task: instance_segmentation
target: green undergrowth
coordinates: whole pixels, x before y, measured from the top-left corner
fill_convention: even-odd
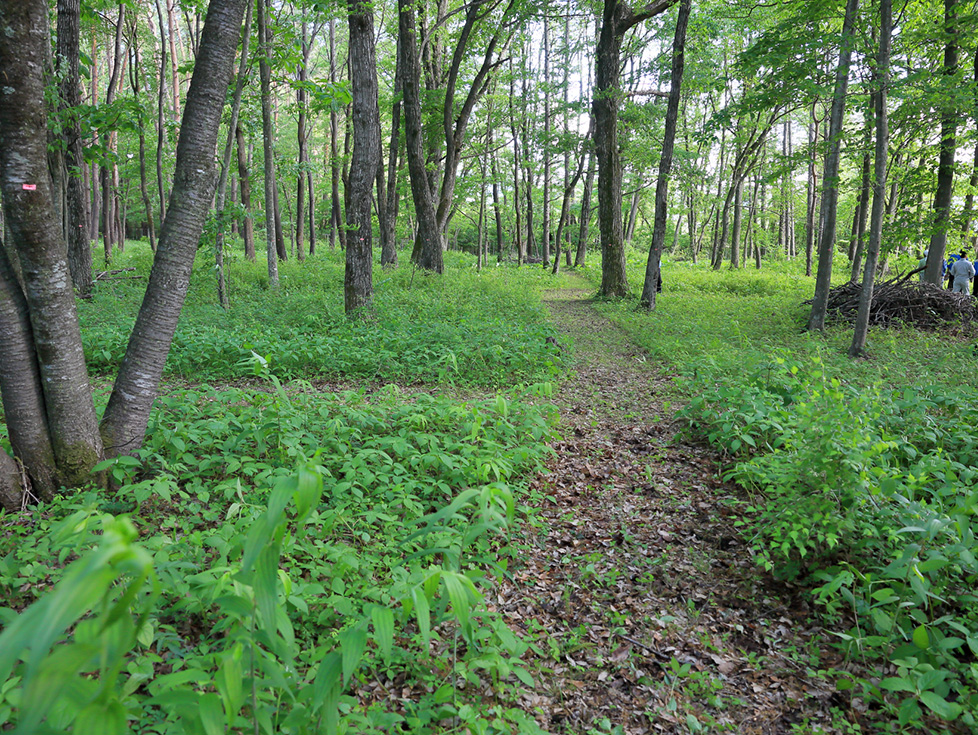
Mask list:
[[[137,455],[105,463],[116,490],[79,492],[42,507],[31,524],[0,515],[0,621],[0,728],[23,733],[343,733],[424,733],[460,728],[475,732],[538,732],[536,724],[511,705],[507,693],[533,682],[518,660],[526,647],[483,602],[484,588],[505,571],[514,552],[506,529],[522,514],[520,478],[547,457],[554,409],[546,403],[549,383],[469,402],[404,392],[396,386],[326,395],[301,382],[282,384],[257,355],[240,368],[263,377],[263,389],[197,387],[163,397],[155,411],[145,446]]]
[[[847,655],[878,675],[831,674],[838,687],[876,705],[869,715],[887,723],[884,727],[938,729],[942,720],[968,730],[978,726],[978,540],[978,396],[963,376],[974,371],[975,358],[964,327],[950,324],[946,333],[923,333],[906,326],[870,332],[868,359],[852,361],[846,355],[852,327],[833,324],[823,336],[804,333],[813,282],[798,273],[801,265],[781,262],[734,272],[678,263],[664,264],[664,288],[654,314],[636,312],[632,303],[597,303],[598,307],[677,377],[675,388],[691,436],[708,441],[726,456],[725,476],[746,490],[738,504],[739,524],[759,564],[779,578],[806,585],[828,631]],[[640,286],[639,256],[633,255],[629,277]],[[835,272],[849,273],[842,258]]]
[[[446,274],[431,276],[405,265],[386,271],[375,265],[373,308],[361,319],[347,319],[343,312],[343,253],[326,251],[302,262],[280,263],[280,288],[269,289],[265,265],[234,257],[229,261],[230,310],[218,306],[210,253],[202,250],[193,273],[191,287],[167,363],[167,375],[198,380],[228,380],[240,377],[240,363],[254,351],[266,359],[273,373],[282,379],[348,378],[381,382],[444,383],[494,387],[547,380],[558,372],[562,354],[546,338],[555,336],[539,300],[541,289],[552,284],[539,269],[491,266],[478,272],[470,255],[446,252]],[[80,306],[84,347],[91,370],[111,374],[121,361],[142,297],[152,257],[144,243],[133,243],[113,262],[113,268],[135,268],[122,280],[99,281],[93,301]]]

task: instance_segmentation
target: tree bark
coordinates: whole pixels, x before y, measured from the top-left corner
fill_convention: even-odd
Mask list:
[[[836,84],[831,109],[827,142],[828,146],[823,172],[823,186],[819,233],[819,255],[814,297],[807,327],[809,331],[824,331],[829,291],[831,284],[832,260],[835,247],[838,189],[838,173],[848,79],[854,36],[854,27],[859,0],[847,0],[840,45],[839,59],[836,74]]]
[[[432,194],[428,181],[423,148],[423,126],[420,97],[420,77],[421,71],[419,63],[414,11],[412,0],[398,0],[399,20],[399,36],[401,52],[406,144],[406,152],[417,223],[414,263],[421,269],[437,273],[443,273],[443,237],[439,227]]]
[[[347,225],[348,233],[344,284],[345,310],[348,316],[370,305],[372,297],[372,247],[371,190],[380,161],[380,126],[372,7],[367,0],[347,0],[349,20],[349,48],[352,92],[352,115],[354,142],[350,178],[350,193],[347,210]]]
[[[206,216],[215,192],[215,153],[222,112],[234,63],[246,0],[211,0],[203,27],[200,50],[186,100],[176,154],[173,188],[145,296],[101,424],[107,454],[113,455],[133,452],[141,445],[180,313],[189,285],[191,270]]]
[[[887,151],[889,141],[886,103],[892,26],[892,11],[891,0],[880,0],[880,38],[877,63],[874,73],[876,83],[875,100],[876,136],[872,215],[865,269],[852,342],[848,352],[849,356],[854,358],[863,354],[865,349],[876,268],[882,237],[883,214],[885,198]]]
[[[271,105],[270,58],[269,39],[267,20],[268,9],[267,0],[257,0],[257,11],[259,43],[259,66],[261,93],[264,165],[265,221],[267,269],[269,284],[272,288],[277,288],[279,283],[278,264],[279,255],[276,228],[277,200],[277,191],[274,156],[274,134]]]
[[[57,58],[60,80],[59,86],[61,112],[65,116],[63,132],[65,153],[65,164],[67,168],[65,234],[68,251],[68,260],[73,282],[81,298],[89,299],[93,288],[92,259],[89,235],[87,196],[81,171],[84,163],[81,141],[81,132],[77,109],[81,103],[79,83],[80,27],[80,0],[59,0],[57,19]]]
[[[628,295],[622,219],[622,170],[618,140],[618,111],[621,95],[619,86],[621,46],[624,34],[637,24],[666,10],[676,0],[661,0],[645,5],[640,11],[633,11],[623,0],[604,0],[602,22],[596,53],[596,84],[592,108],[595,120],[595,147],[598,164],[598,193],[602,256],[602,279],[598,294],[608,298],[623,298]]]
[[[382,237],[381,265],[386,268],[393,268],[397,266],[396,234],[396,222],[399,200],[399,194],[397,184],[399,160],[402,96],[400,39],[398,35],[396,51],[394,83],[394,99],[391,112],[391,127],[388,151],[386,189],[377,195],[385,198],[386,217]]]
[[[57,468],[56,481],[74,487],[91,479],[91,469],[103,454],[81,341],[74,296],[60,224],[56,218],[47,161],[47,116],[44,71],[49,41],[47,33],[47,2],[39,1],[6,3],[0,11],[0,67],[6,75],[0,90],[0,179],[5,217],[23,277],[32,338],[28,344],[22,317],[23,305],[16,298],[9,268],[3,268],[3,332],[18,343],[16,349],[0,351],[0,362],[8,429],[12,429],[9,413],[17,408],[8,403],[8,391],[33,390],[34,396],[24,396],[21,404],[33,412],[24,419],[34,425],[46,421]],[[35,367],[39,373],[37,379],[24,375]],[[10,437],[15,448],[22,439]],[[32,476],[42,472],[29,467]],[[25,443],[34,441],[34,436],[23,439]],[[41,394],[35,392],[39,381]]]
[[[674,38],[670,88],[656,190],[653,231],[640,305],[649,310],[654,310],[656,305],[656,295],[661,283],[660,263],[666,234],[668,197],[668,181],[671,169],[681,93],[681,88],[684,66],[686,33],[691,9],[691,0],[681,0]]]
[[[130,66],[130,80],[134,95],[137,101],[137,118],[140,173],[140,192],[145,212],[147,227],[151,250],[156,252],[156,232],[152,205],[148,190],[146,166],[145,113],[141,98],[141,90],[140,75],[142,71],[139,49],[136,18],[134,19],[131,28],[132,42],[131,46],[134,56],[133,62]]]
[[[948,230],[951,224],[951,208],[953,192],[954,170],[954,161],[956,149],[956,134],[959,112],[953,100],[944,100],[942,106],[940,150],[937,177],[937,188],[935,194],[933,228],[930,240],[928,257],[923,281],[939,285],[942,272],[941,265],[944,260]],[[956,0],[945,0],[944,31],[947,37],[944,56],[944,74],[949,77],[957,73],[958,61]]]
[[[15,456],[23,463],[35,495],[46,500],[52,498],[57,487],[56,462],[47,423],[40,372],[35,351],[29,311],[26,299],[8,258],[5,249],[0,242],[0,326],[0,395],[9,436]],[[18,510],[23,493],[29,489],[23,487],[19,470],[15,465],[0,467],[0,484],[7,488],[0,500],[0,505],[9,510]],[[8,456],[0,450],[0,459]]]
[[[228,179],[230,173],[232,152],[235,141],[235,134],[238,129],[238,121],[242,95],[248,72],[248,56],[253,6],[249,0],[242,37],[242,47],[227,133],[220,174],[215,200],[215,208],[218,218],[218,225],[215,237],[215,268],[217,275],[217,291],[219,304],[226,309],[231,305],[227,289],[224,264],[224,237],[225,221],[224,212]]]

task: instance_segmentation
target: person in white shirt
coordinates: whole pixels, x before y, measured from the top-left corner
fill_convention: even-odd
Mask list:
[[[961,251],[960,258],[954,262],[950,269],[950,274],[953,278],[952,293],[969,293],[969,287],[971,280],[975,277],[976,273],[974,265],[967,259],[965,251]]]

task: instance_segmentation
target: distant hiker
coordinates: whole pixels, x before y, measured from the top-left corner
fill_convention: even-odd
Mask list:
[[[965,251],[961,251],[959,256],[950,268],[949,274],[953,279],[953,293],[968,293],[971,280],[975,277],[976,272],[973,264],[967,259]]]
[[[919,260],[918,264],[918,268],[921,269],[918,277],[922,282],[924,279],[925,271],[929,250],[924,250],[923,257]]]
[[[961,258],[963,253],[951,253],[948,257],[943,266],[942,275],[946,277],[947,281],[946,287],[948,290],[952,290],[954,277],[950,270],[956,262]]]

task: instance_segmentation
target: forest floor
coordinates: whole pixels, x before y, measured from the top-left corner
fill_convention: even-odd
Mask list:
[[[550,293],[547,303],[558,330],[574,343],[574,372],[558,389],[562,436],[547,469],[532,482],[535,511],[521,532],[525,546],[511,577],[488,600],[516,628],[539,640],[537,652],[524,656],[537,685],[520,703],[550,733],[665,733],[732,732],[750,734],[858,732],[860,701],[840,697],[830,679],[816,672],[846,667],[812,618],[801,594],[768,578],[757,566],[735,526],[737,489],[720,481],[717,456],[681,437],[668,403],[669,380],[619,329],[596,312],[583,288]]]

